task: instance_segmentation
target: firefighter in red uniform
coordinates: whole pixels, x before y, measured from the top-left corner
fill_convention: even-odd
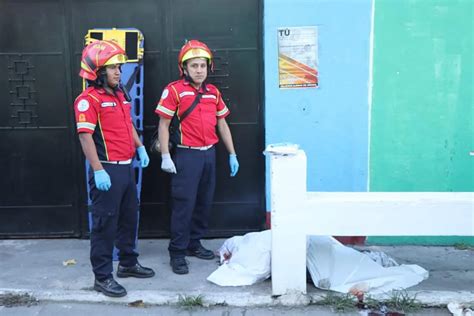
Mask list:
[[[138,255],[135,251],[135,240],[137,231],[138,203],[134,169],[130,163],[137,152],[142,168],[149,164],[149,158],[132,123],[130,112],[131,103],[121,84],[121,64],[126,62],[125,51],[113,41],[95,41],[85,47],[82,54],[80,76],[87,80],[89,87],[76,98],[74,106],[79,138],[84,154],[91,167],[89,174],[90,196],[92,203],[92,210],[91,248],[90,257],[95,277],[94,289],[108,296],[115,297],[125,296],[127,292],[112,276],[113,269],[112,260],[114,243],[119,250],[119,263],[116,277],[129,277],[146,278],[154,276],[154,271],[139,264],[137,260]]]
[[[222,140],[229,154],[230,174],[231,178],[237,174],[239,166],[234,148],[231,132],[225,118],[231,113],[225,104],[219,91],[215,86],[206,82],[209,71],[213,69],[213,59],[211,50],[203,43],[196,40],[190,40],[182,47],[178,57],[178,66],[180,71],[181,79],[171,83],[165,88],[155,111],[160,117],[158,129],[160,144],[169,144],[169,127],[171,120],[175,114],[179,117],[196,102],[196,106],[180,123],[180,139],[171,156],[167,146],[161,146],[162,160],[161,169],[171,174],[171,240],[168,248],[170,255],[170,262],[173,272],[177,274],[188,274],[188,267],[185,256],[195,256],[201,259],[214,259],[214,253],[202,246],[200,240],[207,231],[209,214],[214,194],[216,170],[215,145],[218,141],[216,126]]]

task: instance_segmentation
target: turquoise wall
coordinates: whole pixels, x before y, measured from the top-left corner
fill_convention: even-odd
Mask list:
[[[406,0],[400,1],[376,0],[374,25],[373,94],[371,121],[370,191],[411,191],[474,192],[474,158],[468,153],[474,149],[473,102],[473,58],[474,2],[466,0],[432,0],[428,1]],[[433,244],[474,243],[474,237],[402,237],[369,238],[368,242],[382,244],[399,243]]]

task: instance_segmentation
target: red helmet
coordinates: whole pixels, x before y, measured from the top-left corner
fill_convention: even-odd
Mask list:
[[[213,60],[213,56],[211,51],[207,45],[197,40],[190,40],[183,45],[178,56],[178,65],[181,77],[183,74],[183,63],[188,60],[194,58],[199,58],[199,57],[207,59],[212,72],[214,68]]]
[[[127,57],[124,50],[115,42],[104,40],[98,40],[91,43],[85,47],[82,53],[81,64],[81,69],[79,74],[82,78],[93,81],[97,79],[97,71],[102,67],[108,65],[126,63]]]

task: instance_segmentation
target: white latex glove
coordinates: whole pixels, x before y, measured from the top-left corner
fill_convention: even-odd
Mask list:
[[[176,168],[173,162],[169,153],[165,153],[167,154],[162,154],[162,158],[161,169],[166,172],[171,173],[177,173]]]

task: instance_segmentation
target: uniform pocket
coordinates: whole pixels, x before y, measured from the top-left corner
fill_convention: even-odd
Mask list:
[[[178,175],[172,175],[173,178],[171,184],[171,195],[173,199],[180,200],[184,200],[188,199],[190,195],[189,188],[187,188],[188,182],[186,178],[181,175],[176,174]]]
[[[93,215],[102,216],[114,216],[116,211],[110,208],[104,207],[97,205],[92,205],[90,209]]]
[[[92,233],[99,233],[103,230],[104,224],[105,223],[104,216],[96,215],[97,214],[92,214],[91,219],[92,219],[91,232]]]
[[[93,212],[92,217],[91,233],[101,233],[108,224],[110,222],[111,222],[113,218],[113,213],[112,215],[106,214],[94,214]]]

